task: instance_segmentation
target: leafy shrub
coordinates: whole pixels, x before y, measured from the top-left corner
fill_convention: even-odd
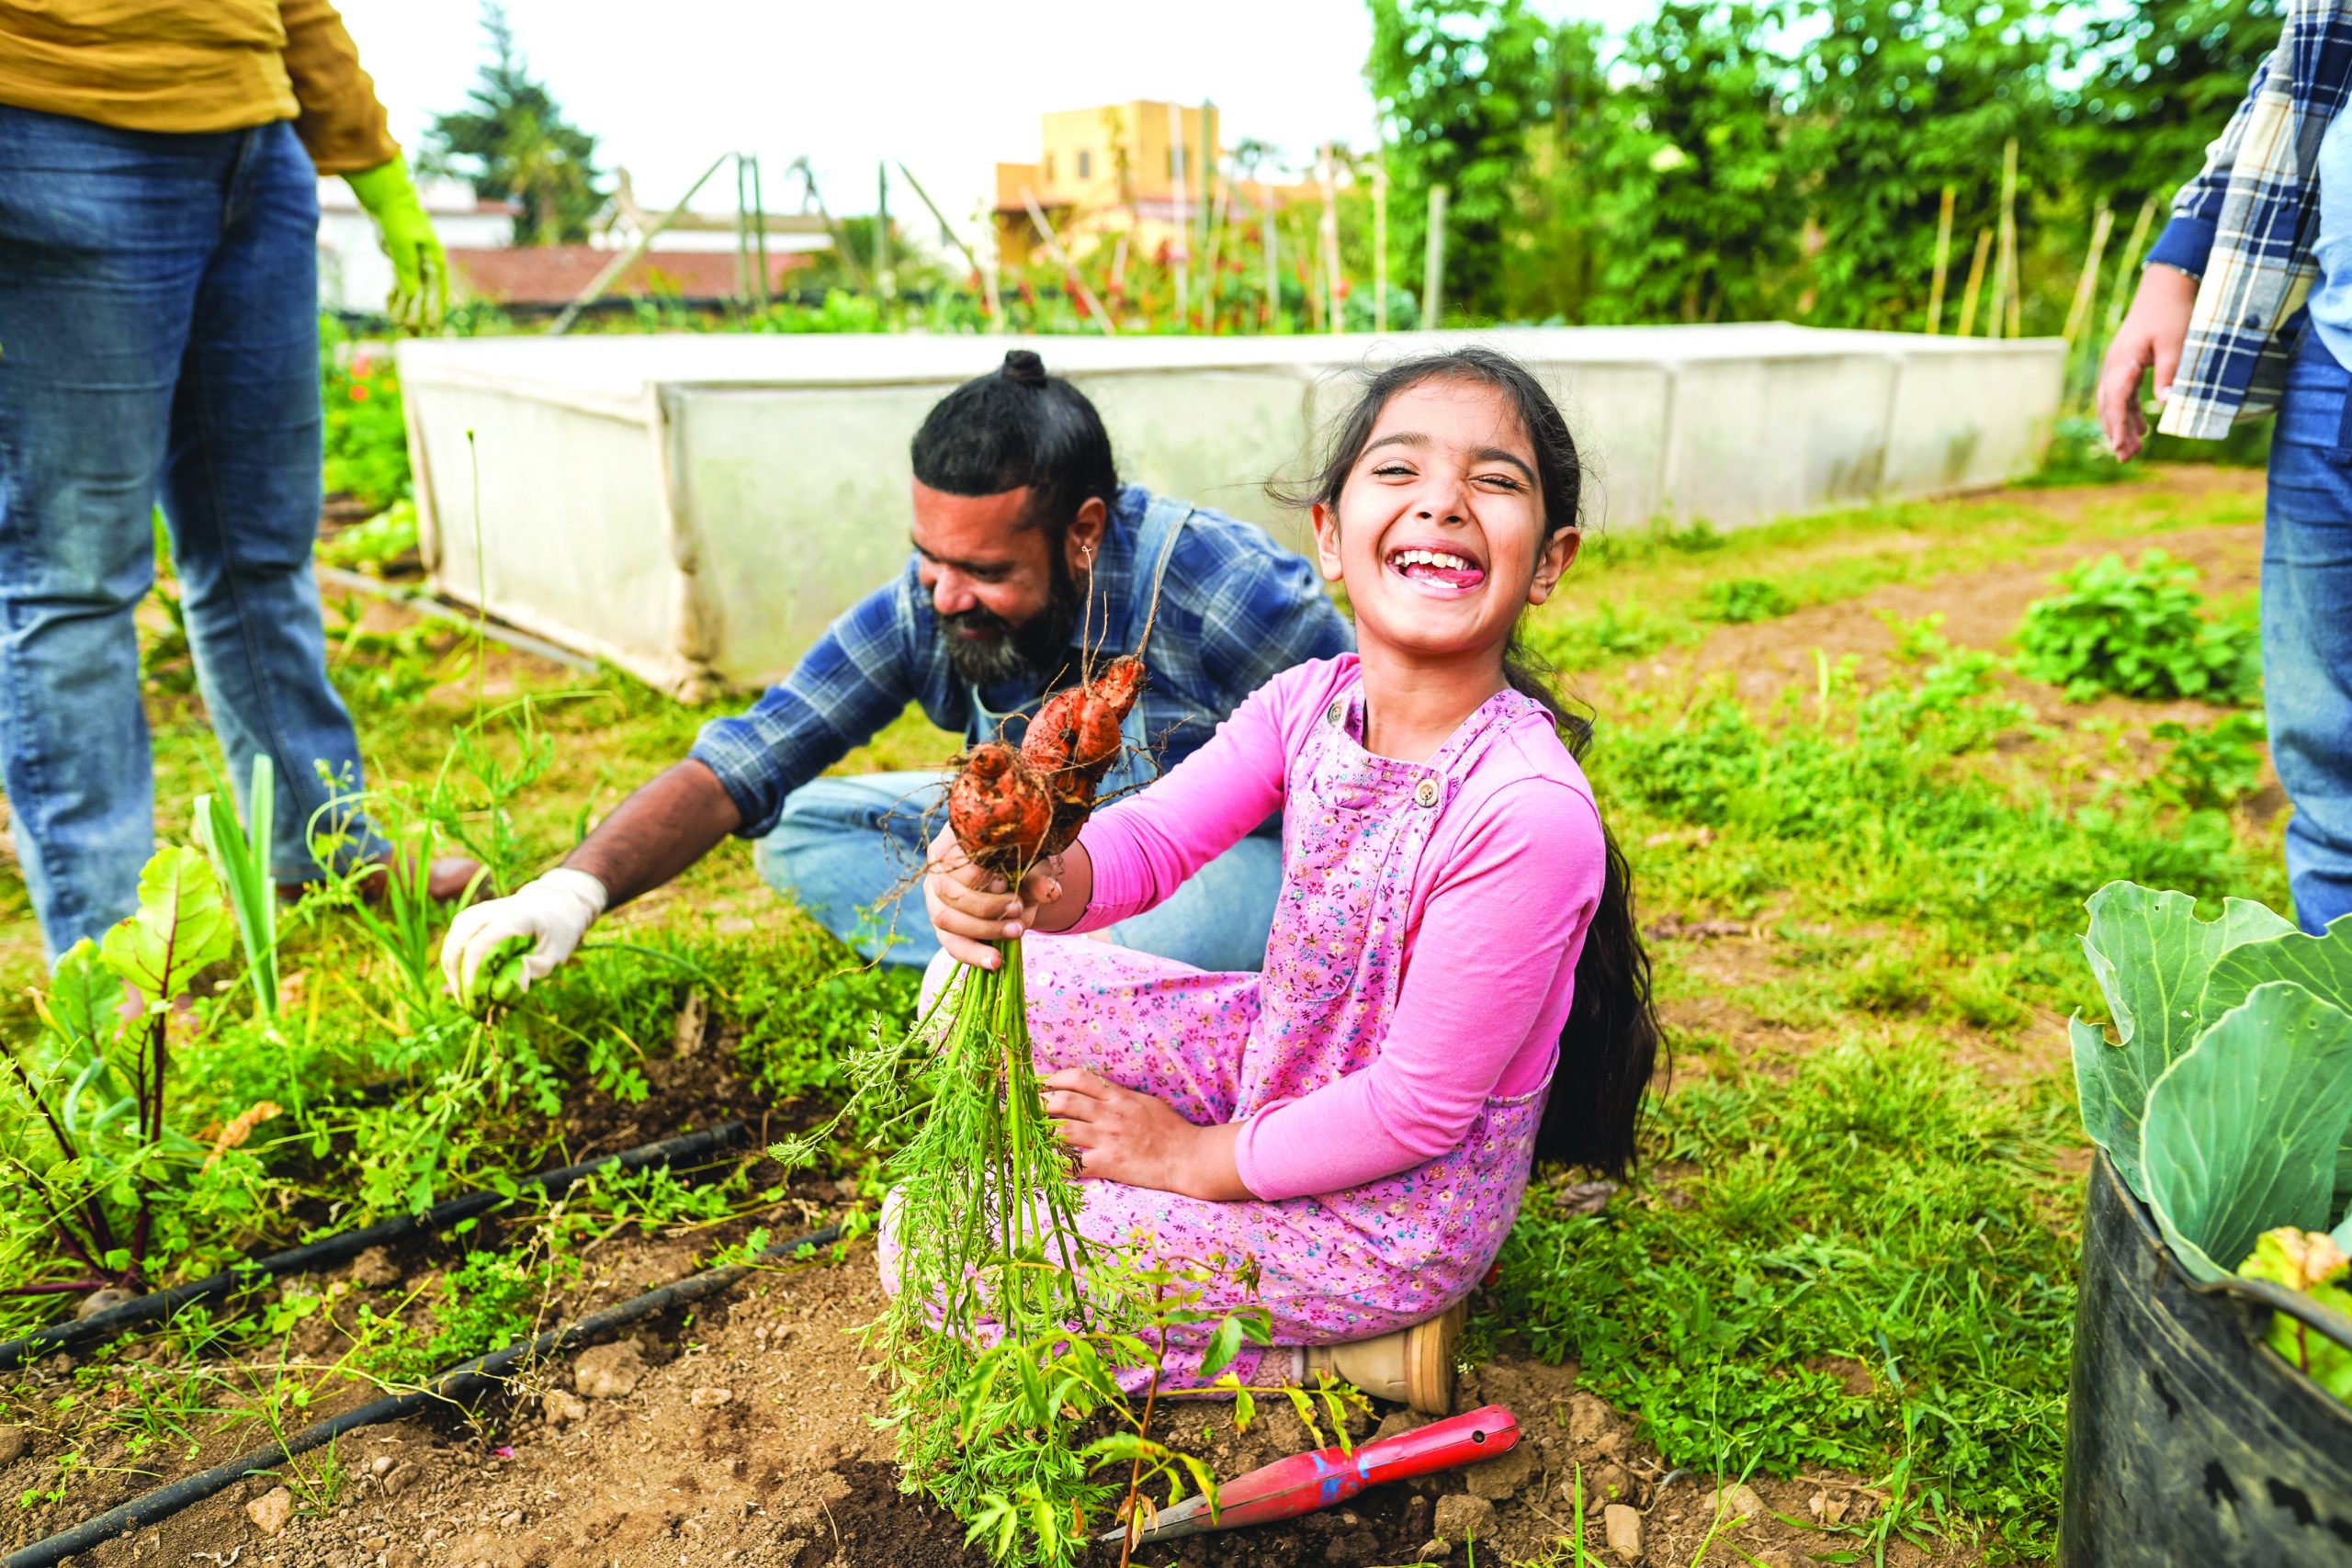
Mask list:
[[[318,558],[333,565],[381,576],[386,567],[416,551],[419,544],[419,525],[413,499],[404,496],[360,524],[339,530],[319,544]]]
[[[2259,711],[2225,715],[2209,727],[2194,728],[2174,721],[2162,721],[2150,729],[2154,739],[2171,742],[2171,749],[2157,780],[2160,790],[2191,807],[2225,809],[2256,791],[2261,784],[2266,726]]]
[[[2193,568],[2161,550],[2149,550],[2132,567],[2114,553],[2060,575],[2063,592],[2031,604],[2018,633],[2021,674],[2064,687],[2068,701],[2088,701],[2103,693],[2155,700],[2188,697],[2230,705],[2252,702],[2259,690],[2259,632],[2250,614],[2207,620]]]
[[[1736,579],[1710,584],[1702,614],[1705,619],[1726,624],[1745,624],[1776,618],[1792,612],[1796,604],[1784,592],[1770,582],[1755,579]]]
[[[391,359],[377,344],[351,344],[342,332],[322,321],[321,343],[321,380],[323,423],[324,489],[331,494],[344,494],[378,513],[411,493],[411,474],[399,378]]]

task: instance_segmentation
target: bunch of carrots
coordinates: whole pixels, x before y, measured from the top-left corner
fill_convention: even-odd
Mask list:
[[[1023,1530],[1043,1560],[1064,1560],[1083,1542],[1084,1502],[1101,1491],[1070,1445],[1023,1433],[983,1404],[999,1380],[974,1375],[989,1345],[1052,1345],[1072,1329],[1099,1333],[1123,1314],[1116,1288],[1080,1289],[1090,1260],[1077,1224],[1080,1198],[1070,1152],[1045,1113],[1026,1021],[1020,942],[1001,942],[1003,962],[993,969],[963,968],[904,1039],[877,1043],[852,1066],[854,1100],[866,1107],[876,1144],[905,1136],[888,1166],[895,1189],[886,1244],[896,1246],[898,1291],[867,1336],[891,1384],[891,1412],[904,1482],[974,1521],[1016,1499],[1038,1516]],[[1024,874],[1072,844],[1093,808],[1145,678],[1141,659],[1127,655],[1046,701],[1017,748],[997,740],[976,745],[961,761],[946,796],[950,829],[974,863],[1016,887]],[[813,1154],[814,1134],[779,1156],[802,1159]]]

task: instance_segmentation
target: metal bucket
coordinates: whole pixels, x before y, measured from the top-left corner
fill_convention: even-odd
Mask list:
[[[2352,1568],[2352,1407],[2327,1395],[2262,1344],[2269,1310],[2289,1311],[2319,1332],[2352,1348],[2352,1325],[2299,1295],[2257,1280],[2197,1284],[2172,1261],[2150,1216],[2101,1155],[2090,1179],[2073,1354],[2060,1562],[2074,1568]]]

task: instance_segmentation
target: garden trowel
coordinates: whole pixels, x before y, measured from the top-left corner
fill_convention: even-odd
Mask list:
[[[1358,1447],[1351,1453],[1333,1446],[1281,1460],[1219,1484],[1214,1519],[1204,1496],[1196,1495],[1158,1513],[1136,1534],[1136,1544],[1156,1543],[1194,1534],[1295,1517],[1338,1505],[1370,1486],[1441,1472],[1497,1457],[1517,1445],[1520,1434],[1513,1415],[1501,1405],[1491,1405]],[[1124,1526],[1097,1538],[1105,1541],[1118,1541],[1127,1531]]]

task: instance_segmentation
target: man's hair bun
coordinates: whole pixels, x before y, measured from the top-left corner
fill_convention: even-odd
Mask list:
[[[1007,379],[1024,385],[1044,385],[1047,379],[1047,374],[1041,356],[1034,351],[1025,349],[1007,350],[1000,374]]]

